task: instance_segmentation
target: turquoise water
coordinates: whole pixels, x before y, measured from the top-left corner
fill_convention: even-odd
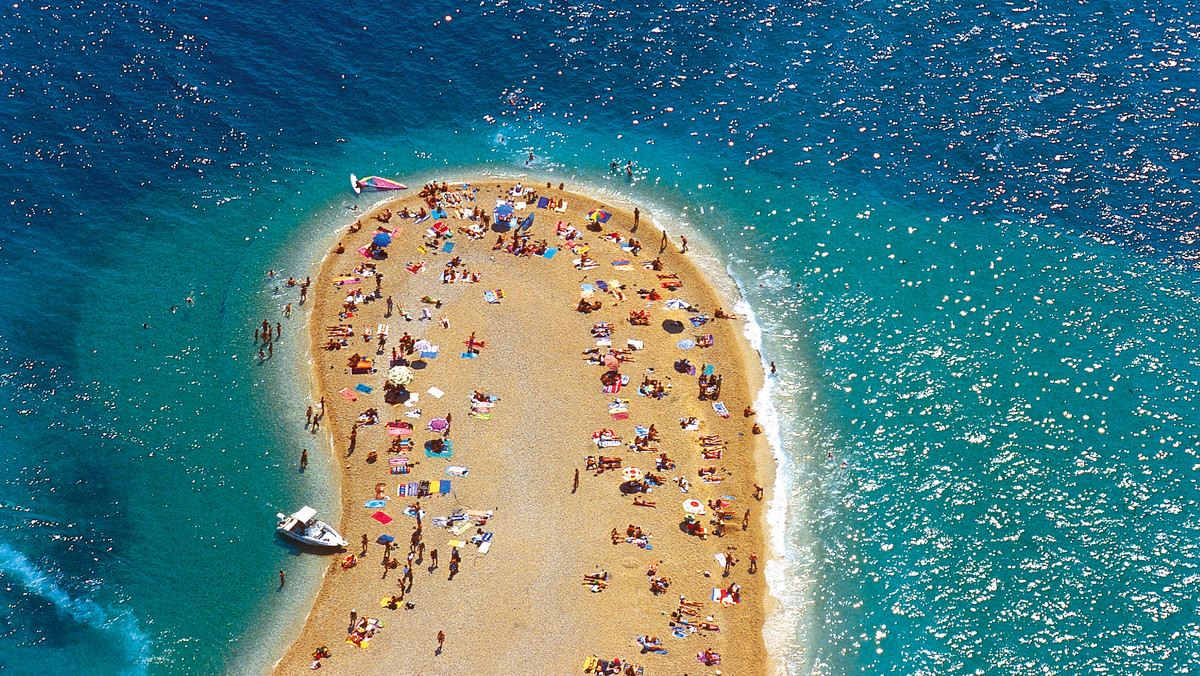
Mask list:
[[[302,430],[310,393],[301,320],[280,312],[295,296],[266,275],[310,275],[354,203],[345,183],[350,171],[395,176],[412,184],[486,171],[558,182],[639,204],[674,235],[688,233],[704,266],[731,274],[743,290],[766,359],[780,366],[768,389],[781,469],[771,516],[778,557],[765,569],[782,607],[765,631],[788,674],[1186,672],[1197,662],[1196,429],[1195,226],[1195,9],[1190,3],[1018,4],[498,3],[410,7],[411,20],[384,8],[211,4],[8,5],[2,12],[0,173],[6,190],[0,239],[0,277],[8,296],[0,311],[0,593],[8,607],[0,660],[14,673],[262,672],[280,654],[313,598],[323,560],[285,547],[272,532],[274,513],[308,503],[332,514],[339,502],[325,441]],[[251,332],[264,316],[284,325],[273,359],[258,365]],[[306,446],[314,462],[302,476],[294,464]]]

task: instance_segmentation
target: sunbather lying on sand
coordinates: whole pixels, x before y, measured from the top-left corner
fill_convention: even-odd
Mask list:
[[[656,501],[648,501],[644,499],[639,497],[635,497],[632,504],[636,506],[644,506],[649,507],[656,508]]]

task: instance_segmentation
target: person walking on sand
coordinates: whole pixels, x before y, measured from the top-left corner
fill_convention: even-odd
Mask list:
[[[387,307],[387,311],[385,316],[389,317],[392,315],[394,303],[393,298],[389,295],[387,298],[386,303]]]
[[[640,220],[640,211],[636,206],[633,213],[633,225],[630,232],[636,232],[638,228]]]
[[[306,418],[306,422],[305,426],[306,428],[310,426],[312,422],[313,416],[313,410],[310,405],[307,409]]]
[[[750,517],[750,509],[746,508],[742,522],[742,530],[744,531],[748,530]]]
[[[573,486],[572,493],[576,493],[579,486],[579,479],[580,473],[578,468],[575,468]]]
[[[660,255],[664,253],[669,243],[668,236],[664,229],[662,236],[660,244],[660,249],[659,253]]]
[[[438,565],[438,552],[435,548],[430,550],[431,570],[437,569]]]
[[[762,500],[764,493],[764,488],[759,484],[754,484],[754,490],[752,496],[758,500]]]
[[[449,411],[445,417],[446,422],[447,424],[442,437],[449,437],[450,433],[452,421],[452,415]]]
[[[438,646],[434,654],[440,655],[443,650],[445,640],[445,636],[444,631],[439,630],[437,636]]]
[[[368,536],[365,532],[362,536],[361,541],[362,548],[360,556],[366,556],[368,549],[368,543],[369,541]]]
[[[306,470],[308,465],[308,456],[307,449],[303,449],[300,459],[300,469],[302,472]]]
[[[757,553],[751,553],[750,555],[748,573],[755,573],[757,570],[757,562],[758,558]]]
[[[681,235],[682,247],[680,253],[688,253],[688,244],[687,239],[685,235]]]

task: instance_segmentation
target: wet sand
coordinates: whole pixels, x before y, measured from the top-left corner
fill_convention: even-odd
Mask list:
[[[529,205],[516,216],[536,215],[531,237],[560,249],[553,258],[517,256],[494,248],[496,231],[474,242],[458,228],[471,222],[454,216],[417,223],[394,215],[385,224],[360,211],[362,229],[340,237],[346,253],[329,253],[308,293],[314,376],[326,403],[318,436],[331,435],[345,499],[339,529],[357,555],[364,532],[370,543],[358,565],[344,570],[335,554],[301,634],[275,668],[281,674],[308,672],[317,646],[330,648],[322,669],[359,674],[582,673],[589,656],[633,662],[649,674],[760,674],[769,670],[762,629],[766,612],[766,512],[774,471],[765,436],[750,433],[755,418],[742,416],[763,382],[761,362],[742,335],[742,319],[713,319],[696,329],[688,320],[696,313],[663,308],[665,299],[682,298],[711,318],[719,305],[732,314],[732,299],[722,299],[680,250],[677,235],[661,256],[663,272],[643,269],[658,254],[661,235],[644,211],[635,233],[644,248],[637,257],[602,237],[614,231],[631,237],[633,215],[591,198],[541,185],[538,195],[567,201],[565,214]],[[384,385],[392,349],[405,332],[441,347],[436,358],[425,360],[408,389],[420,396],[415,406],[385,404]],[[380,607],[381,599],[397,594],[416,519],[402,513],[416,498],[397,497],[397,484],[428,479],[434,495],[422,498],[424,556],[415,561],[413,584],[398,609]],[[630,338],[644,343],[619,370],[630,379],[619,393],[604,393],[600,378],[608,368],[587,363],[583,351],[598,347],[590,328],[601,321],[613,324],[612,347],[625,348]],[[627,466],[666,476],[667,483],[644,493],[623,493],[622,471],[586,471],[586,456],[619,456]],[[733,499],[724,537],[685,533],[683,501],[693,497],[707,506],[697,521],[711,532],[713,512],[706,504],[725,495]],[[331,281],[368,261],[384,273],[380,298],[365,301],[351,319],[337,317],[351,288],[372,295],[376,278],[360,276],[361,284],[336,286]],[[697,377],[676,372],[672,364],[686,357],[699,371],[709,363],[723,379],[720,398],[731,414],[727,420],[698,398]],[[388,421],[413,423],[410,475],[390,474]],[[600,267],[582,272],[554,228],[559,220],[576,226]],[[671,470],[655,471],[655,453],[630,450],[635,425],[654,425],[662,438],[655,445],[678,464]],[[459,510],[493,512],[486,523],[457,536],[431,522]],[[491,210],[515,182],[476,177],[476,200],[459,206]],[[426,425],[450,413],[453,458],[426,457],[423,442],[442,437]],[[627,300],[595,289],[602,308],[588,315],[577,311],[583,284],[619,280]],[[681,595],[702,605],[685,620],[719,625],[677,637],[669,626]],[[365,649],[347,644],[351,610],[383,622]],[[468,540],[478,529],[491,534],[490,551],[463,544],[460,573],[448,580],[452,540]],[[396,230],[384,260],[370,261],[356,251],[372,240],[377,225]],[[425,231],[439,219],[454,232],[452,254],[423,245]],[[453,256],[462,257],[459,269],[481,273],[480,282],[442,284],[441,272]],[[352,324],[356,333],[344,349],[326,350],[327,326]],[[471,416],[471,396],[477,390],[497,398],[488,421]],[[718,435],[727,443],[720,460],[702,458],[699,435]],[[637,394],[645,374],[672,387],[662,400]],[[425,206],[414,187],[384,206],[395,212]],[[740,585],[740,603],[726,607],[710,600],[713,588]],[[360,427],[352,452],[349,439],[354,422],[368,407],[379,410],[379,423]],[[381,534],[393,535],[400,568],[385,570]],[[588,211],[601,206],[614,214],[598,233],[586,229]],[[389,323],[391,334],[380,353],[376,336],[365,343],[361,329]],[[671,585],[660,595],[651,593],[648,566],[654,562]],[[597,449],[592,433],[611,428],[625,446]],[[354,353],[374,359],[375,373],[352,373],[347,360]],[[650,535],[648,549],[623,541],[631,523]],[[597,593],[583,583],[583,575],[607,570],[607,587]],[[637,637],[656,636],[669,654],[642,653]],[[387,507],[365,508],[378,483],[386,483]],[[712,333],[714,346],[679,349],[677,342]],[[727,577],[713,556],[729,550],[739,559]],[[460,357],[471,333],[486,344],[473,359]],[[608,405],[618,398],[628,400],[628,419],[613,419]],[[695,655],[706,648],[721,653],[720,666],[701,665]],[[656,274],[675,273],[684,286],[676,291],[663,289]],[[361,383],[373,389],[350,401],[337,393]],[[721,483],[702,483],[698,470],[715,465]],[[650,311],[649,326],[630,325],[630,311]],[[680,417],[697,417],[700,431],[682,431]],[[656,289],[663,297],[648,304],[637,290]],[[444,473],[449,465],[469,467],[465,478]],[[442,479],[452,480],[450,494],[436,495]],[[371,516],[379,510],[395,520],[385,526]],[[427,269],[412,275],[404,266],[423,261]],[[504,298],[489,304],[483,292],[499,290]],[[755,483],[767,487],[764,500],[752,497]],[[633,505],[634,496],[658,503],[654,508]],[[759,554],[758,572],[749,572],[751,552]],[[633,269],[615,269],[612,261],[630,260]],[[425,295],[441,300],[441,308],[420,302]],[[690,492],[684,494],[673,478],[690,481]],[[439,550],[439,565],[431,569],[430,549]],[[609,534],[616,527],[623,539],[615,546]],[[440,399],[427,392],[432,386],[445,392]],[[430,308],[432,319],[420,320],[422,308]],[[388,295],[396,309],[386,317]],[[439,630],[447,637],[438,653]]]

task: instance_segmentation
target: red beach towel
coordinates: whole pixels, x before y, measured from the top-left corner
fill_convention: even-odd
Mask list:
[[[385,525],[394,520],[392,518],[381,511],[376,511],[371,517],[376,520]]]

